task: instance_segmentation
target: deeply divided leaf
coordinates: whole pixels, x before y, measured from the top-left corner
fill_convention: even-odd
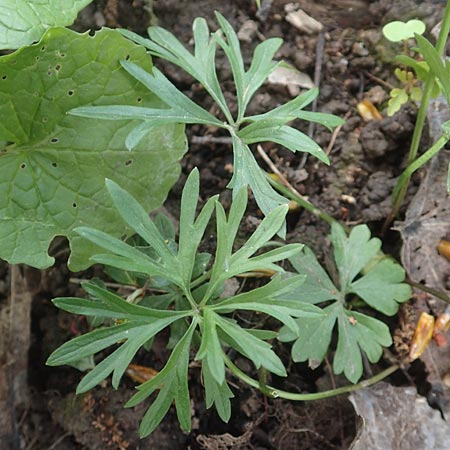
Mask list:
[[[407,301],[411,297],[412,293],[410,286],[403,282],[405,278],[405,271],[400,265],[389,259],[383,259],[377,264],[365,275],[350,285],[350,291],[356,294],[360,297],[369,305],[373,308],[389,316],[394,315],[397,311],[400,303]]]
[[[336,374],[344,373],[351,382],[356,383],[362,375],[363,369],[361,350],[365,353],[370,362],[374,363],[378,361],[382,354],[382,348],[390,346],[392,342],[389,329],[385,324],[374,318],[355,312],[341,309],[338,319],[338,325],[339,337],[333,364],[333,369]]]
[[[369,229],[364,225],[355,226],[348,237],[342,226],[336,224],[332,226],[331,241],[333,245],[336,265],[339,273],[339,287],[336,287],[328,275],[318,262],[312,251],[307,248],[290,259],[293,266],[298,273],[306,275],[306,280],[300,288],[287,294],[287,299],[306,304],[322,304],[323,315],[300,317],[296,319],[297,330],[287,324],[280,331],[279,339],[284,342],[295,341],[292,350],[293,361],[308,361],[311,368],[316,368],[324,359],[329,349],[334,331],[338,334],[337,345],[333,363],[334,372],[338,374],[342,373],[355,384],[362,375],[363,369],[361,352],[365,353],[370,362],[376,363],[382,355],[382,348],[391,345],[392,341],[388,326],[379,320],[357,312],[351,306],[352,294],[356,294],[371,307],[387,315],[392,315],[397,311],[399,303],[408,300],[411,295],[411,288],[404,282],[405,272],[397,263],[384,257],[380,260],[378,254],[381,244],[379,240],[371,237]]]
[[[271,186],[262,170],[257,163],[252,153],[247,145],[237,136],[233,136],[234,166],[233,176],[228,185],[228,187],[233,189],[234,196],[245,186],[249,186],[252,190],[253,194],[258,205],[265,215],[267,214],[278,206],[287,204],[288,200],[276,192]],[[285,233],[284,226],[279,233],[282,237]]]
[[[365,225],[359,225],[353,228],[348,238],[342,226],[336,223],[332,227],[331,241],[333,245],[336,265],[340,276],[341,290],[346,291],[349,285],[354,279],[377,253],[381,247],[381,241],[376,238],[371,238],[370,229]]]

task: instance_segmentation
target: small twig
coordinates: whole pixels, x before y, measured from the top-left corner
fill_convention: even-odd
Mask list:
[[[272,186],[284,196],[291,200],[295,202],[303,208],[322,220],[329,224],[330,226],[339,222],[327,213],[321,210],[310,202],[304,197],[299,194],[292,191],[291,188],[294,189],[290,184],[286,186],[282,183],[278,181],[273,179],[270,175],[266,173],[267,179]],[[347,225],[343,224],[342,225],[347,232],[348,230]]]
[[[342,128],[344,124],[342,124],[335,128],[335,129],[332,134],[330,141],[325,151],[325,152],[328,156],[331,152],[331,150],[332,150],[338,135]],[[350,117],[351,113],[351,111],[349,111],[345,114],[344,119],[345,120],[346,120]]]
[[[304,200],[307,201],[307,199],[298,192],[289,182],[279,170],[264,150],[262,146],[259,143],[257,146],[257,150],[259,154],[269,167],[271,171],[277,175],[279,179],[290,191]]]
[[[203,136],[192,136],[191,141],[191,143],[196,144],[207,144],[211,143],[226,144],[232,144],[232,138],[230,137],[225,137]]]
[[[21,429],[27,417],[30,410],[28,404],[22,415],[18,423],[18,429]]]
[[[66,432],[66,433],[59,437],[51,446],[47,448],[47,450],[51,450],[56,449],[58,444],[59,444],[67,437],[71,435],[71,433],[70,432]]]
[[[324,33],[323,31],[319,33],[316,48],[316,57],[314,75],[314,84],[317,88],[320,86],[321,80],[323,60],[324,53],[325,41]],[[314,134],[315,126],[315,122],[310,122],[308,130],[308,136],[312,138]],[[312,111],[315,112],[317,111],[317,96],[313,102],[312,107]]]
[[[314,84],[317,88],[320,86],[322,69],[324,52],[325,42],[325,36],[323,31],[319,33],[316,49],[316,57],[314,75]],[[307,134],[311,139],[313,137],[315,129],[315,122],[310,122],[308,126],[308,130]],[[301,161],[297,169],[303,168],[306,163],[308,153],[304,153]],[[312,112],[317,112],[317,96],[312,103]]]
[[[38,442],[39,436],[37,433],[30,442],[25,449],[26,450],[32,450],[35,444]]]
[[[364,71],[364,75],[381,85],[391,90],[394,89],[394,86],[389,83],[385,81],[366,71]]]

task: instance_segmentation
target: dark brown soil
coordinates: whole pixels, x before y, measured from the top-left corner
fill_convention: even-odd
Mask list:
[[[327,167],[310,157],[305,162],[302,156],[266,144],[266,152],[299,192],[308,196],[312,203],[347,224],[368,223],[376,235],[390,210],[390,195],[395,179],[404,166],[416,114],[414,107],[407,107],[393,117],[364,122],[355,106],[364,98],[370,98],[381,111],[386,106],[387,90],[379,80],[395,84],[391,62],[394,51],[381,41],[380,31],[383,24],[394,19],[420,18],[434,26],[442,14],[443,5],[432,1],[344,0],[298,1],[302,8],[325,26],[324,47],[317,53],[319,34],[305,35],[284,20],[286,0],[262,1],[268,8],[258,14],[255,2],[248,0],[166,0],[154,0],[152,19],[144,10],[145,0],[99,0],[84,11],[76,25],[78,30],[97,26],[126,27],[143,34],[150,19],[169,29],[187,44],[191,41],[191,22],[198,15],[204,16],[215,30],[214,10],[219,10],[238,30],[246,20],[254,20],[259,28],[249,42],[241,42],[246,62],[250,59],[254,46],[264,38],[280,35],[285,41],[277,57],[284,59],[313,78],[320,67],[320,94],[316,110],[346,116],[346,122],[331,145],[332,134],[322,127],[304,128],[321,146],[330,150],[331,167]],[[67,251],[63,241],[58,248],[58,264],[41,274],[40,287],[33,300],[31,349],[28,371],[31,403],[19,423],[20,449],[94,450],[113,449],[259,449],[313,450],[318,449],[347,449],[355,435],[357,422],[353,408],[345,397],[300,404],[268,400],[259,393],[234,380],[233,416],[229,424],[222,423],[215,413],[206,410],[201,386],[199,369],[192,369],[190,380],[193,416],[193,430],[189,435],[180,431],[174,410],[170,412],[160,427],[147,439],[139,440],[137,431],[145,406],[127,410],[121,406],[132,396],[134,383],[125,379],[119,391],[114,391],[108,382],[83,396],[73,395],[81,372],[69,367],[49,368],[43,364],[51,351],[74,335],[86,331],[89,324],[54,308],[49,300],[57,296],[83,295],[80,287],[68,278],[86,274],[70,274],[65,267]],[[184,174],[196,166],[200,168],[203,198],[220,192],[225,203],[231,199],[226,187],[230,178],[231,150],[229,145],[216,143],[213,139],[198,145],[198,137],[220,137],[219,131],[193,125],[187,131],[191,143],[189,151],[182,163]],[[328,226],[306,211],[295,211],[288,218],[288,241],[305,243],[322,255],[327,251]],[[317,391],[331,388],[334,384],[345,384],[345,380],[331,376],[328,365],[313,372],[304,364],[292,364],[289,381],[271,380],[290,391]],[[249,108],[255,112],[268,110],[292,98],[286,86],[265,85]],[[180,88],[197,101],[212,109],[199,86],[180,70],[162,61],[155,61]],[[139,355],[140,362],[160,369],[165,352],[162,341],[150,355]],[[219,76],[232,102],[233,94],[229,67],[219,58]],[[166,208],[175,215],[185,175],[183,174],[168,200]],[[251,204],[245,227],[250,231],[262,217],[255,205]],[[399,248],[398,235],[389,233],[386,240],[391,250]],[[277,352],[287,361],[290,349],[278,343]],[[409,195],[413,193],[420,180],[420,175],[413,180]],[[0,280],[0,295],[7,291],[7,284]],[[5,280],[7,269],[3,264],[0,279]],[[105,275],[91,270],[87,276]]]

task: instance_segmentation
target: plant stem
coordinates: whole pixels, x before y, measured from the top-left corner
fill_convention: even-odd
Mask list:
[[[359,383],[317,393],[306,393],[308,394],[295,393],[281,390],[265,385],[261,385],[260,382],[248,376],[242,371],[224,354],[225,363],[234,375],[249,385],[259,390],[265,395],[272,398],[282,398],[295,401],[307,401],[323,399],[358,390],[362,388],[368,387],[382,380],[399,369],[399,365],[395,364],[374,376]]]
[[[394,189],[393,198],[394,196],[394,205],[399,199],[403,202],[404,195],[410,179],[413,173],[425,164],[434,156],[446,145],[450,138],[446,132],[424,153],[418,158],[411,163],[404,171],[400,176]]]
[[[191,282],[190,286],[190,290],[191,290],[198,286],[210,278],[212,271],[211,269],[210,269]]]
[[[450,304],[450,297],[443,292],[433,288],[428,287],[420,283],[417,283],[409,279],[404,280],[411,286],[434,296],[447,303]]]
[[[197,312],[199,311],[199,306],[192,296],[192,293],[189,287],[184,287],[182,290],[185,297],[188,301],[193,310]]]
[[[434,75],[430,72],[426,79],[423,91],[423,95],[416,122],[408,156],[408,165],[410,165],[416,158],[427,114],[427,110],[431,95],[434,82]],[[410,175],[398,180],[396,190],[399,192],[393,202],[392,210],[390,214],[387,218],[383,226],[383,233],[385,232],[393,220],[397,215],[405,197],[410,179]],[[439,55],[442,55],[450,29],[450,0],[446,6],[442,23],[436,45],[436,49]]]
[[[268,180],[272,186],[285,196],[299,204],[302,207],[330,225],[334,224],[339,222],[330,215],[322,211],[311,203],[303,198],[293,193],[291,190],[267,175]],[[344,224],[344,228],[346,228]]]

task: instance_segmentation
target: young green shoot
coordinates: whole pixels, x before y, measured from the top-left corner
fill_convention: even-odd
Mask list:
[[[245,67],[238,36],[230,24],[220,13],[215,13],[220,28],[211,34],[205,19],[199,17],[193,22],[194,52],[188,51],[174,35],[159,26],[148,28],[149,40],[129,31],[122,30],[123,35],[147,48],[151,55],[167,60],[184,70],[200,83],[217,105],[221,113],[221,118],[212,115],[181,92],[155,66],[150,73],[130,61],[122,61],[123,69],[149,89],[156,93],[167,106],[163,109],[147,108],[136,106],[100,106],[75,108],[70,113],[76,115],[98,119],[113,120],[134,119],[141,122],[128,136],[126,143],[130,151],[156,125],[170,123],[203,124],[225,129],[231,137],[234,156],[233,175],[228,185],[233,191],[234,199],[244,186],[249,186],[259,207],[265,215],[289,201],[271,187],[248,145],[266,141],[272,141],[294,152],[310,153],[324,163],[329,164],[328,157],[318,144],[290,124],[297,120],[313,121],[331,129],[343,123],[341,118],[329,114],[303,111],[318,96],[318,90],[313,88],[285,104],[263,114],[247,115],[248,106],[255,93],[280,63],[272,60],[283,42],[278,38],[269,38],[256,46],[249,68]],[[215,62],[217,47],[222,50],[230,65],[235,87],[237,110],[234,114],[224,95],[217,75]],[[283,236],[283,227],[279,232]]]

